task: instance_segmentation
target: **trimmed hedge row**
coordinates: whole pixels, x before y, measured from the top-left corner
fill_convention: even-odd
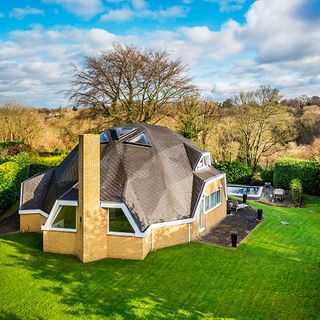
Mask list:
[[[301,204],[303,193],[303,189],[301,181],[298,179],[293,179],[290,184],[290,190],[292,201],[294,205],[294,206],[298,206]]]
[[[288,189],[290,188],[290,184],[293,179],[300,179],[304,192],[310,194],[319,194],[319,184],[320,164],[314,161],[305,160],[290,158],[281,158],[275,162],[274,169],[273,181],[273,185],[278,188]]]
[[[45,157],[35,157],[31,158],[30,169],[30,176],[32,176],[36,174],[56,166],[60,164],[66,156],[66,154],[62,154],[62,155],[53,156]]]
[[[22,153],[14,157],[12,157],[12,161],[7,162],[0,165],[0,210],[5,209],[19,199],[20,193],[20,186],[21,182],[28,178],[29,174],[29,167],[30,163],[28,154]]]
[[[253,175],[253,171],[251,167],[244,163],[243,163],[236,161],[222,161],[219,163],[215,163],[214,166],[219,170],[225,173],[226,173],[227,181],[228,183],[232,183],[249,184],[251,180]]]

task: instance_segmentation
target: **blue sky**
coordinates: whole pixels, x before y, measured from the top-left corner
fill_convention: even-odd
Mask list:
[[[60,91],[68,88],[72,73],[70,63],[81,64],[83,56],[96,54],[103,50],[109,50],[115,41],[125,44],[134,44],[142,47],[160,49],[165,48],[169,50],[173,58],[179,57],[189,67],[189,71],[204,96],[221,101],[243,90],[252,90],[264,84],[279,88],[284,96],[313,95],[320,95],[320,1],[316,0],[173,0],[158,1],[132,0],[53,0],[31,1],[16,0],[6,1],[1,0],[0,5],[0,103],[12,97],[30,105],[52,107],[68,104]]]

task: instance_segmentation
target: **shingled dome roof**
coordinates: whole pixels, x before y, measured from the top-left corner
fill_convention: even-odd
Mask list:
[[[101,163],[101,201],[124,202],[127,206],[141,231],[145,230],[151,224],[188,218],[192,216],[203,185],[205,181],[221,173],[210,166],[197,172],[194,170],[204,151],[189,141],[165,127],[138,123],[134,123],[123,127],[116,127],[100,133]],[[23,192],[21,209],[41,209],[49,214],[57,199],[72,200],[78,200],[77,184],[78,180],[78,147],[76,147],[60,165],[35,176],[23,182]]]

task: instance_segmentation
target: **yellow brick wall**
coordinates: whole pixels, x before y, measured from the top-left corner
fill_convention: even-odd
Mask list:
[[[100,208],[100,137],[96,134],[87,134],[79,136],[79,198],[78,231],[78,255],[81,261],[87,262],[106,258],[107,254],[106,227],[106,211]]]
[[[46,252],[65,254],[77,255],[77,233],[73,232],[57,231],[43,231],[43,251]]]
[[[219,179],[221,180],[214,181],[206,186],[204,191],[204,195],[208,195],[213,192],[218,190],[220,186],[222,186],[221,193],[221,198],[222,204],[216,208],[209,212],[204,215],[205,223],[205,230],[207,230],[211,227],[218,223],[225,218],[226,214],[226,196],[224,186],[224,179]],[[197,217],[195,222],[191,224],[191,238],[192,240],[196,238],[200,233],[199,234],[200,223],[200,219],[199,208],[198,208],[196,216]]]
[[[97,186],[90,178],[86,178],[86,174],[91,173],[92,178],[97,172],[97,164],[94,168],[83,166],[80,170],[85,173],[84,179],[89,179],[89,188],[83,180],[78,189],[83,188],[83,192],[79,191],[79,207],[77,210],[77,233],[53,231],[44,231],[44,251],[76,255],[84,262],[92,261],[107,258],[129,259],[142,260],[151,251],[152,245],[152,237],[154,240],[154,250],[161,248],[189,242],[189,229],[188,224],[184,224],[173,226],[163,227],[146,232],[144,238],[107,234],[108,209],[103,208],[99,208],[100,200],[97,196],[100,190],[97,190]],[[205,215],[205,222],[206,230],[220,221],[226,216],[226,207],[225,192],[222,188],[222,204]],[[190,234],[191,240],[195,239],[199,234],[199,213],[198,211],[196,221],[190,224]],[[206,187],[205,194],[208,194],[218,189],[224,183],[223,179],[212,183]],[[89,157],[89,151],[84,148],[84,157]],[[98,152],[95,148],[90,154],[92,157],[92,152]],[[80,223],[80,217],[82,217],[82,223]]]
[[[206,196],[218,190],[220,186],[222,187],[224,186],[224,182],[223,179],[219,179],[221,180],[214,181],[206,186],[204,192],[204,196]]]
[[[191,240],[194,240],[199,234],[200,223],[199,216],[199,212],[197,212],[196,221],[192,223],[191,222],[190,228]]]
[[[20,231],[29,232],[41,232],[41,225],[45,223],[46,222],[46,218],[40,214],[21,214],[20,217]]]
[[[110,235],[106,236],[107,242],[107,253],[108,251],[107,258],[130,259],[141,260],[144,258],[143,253],[143,238],[132,237],[128,236]]]
[[[207,229],[215,225],[225,218],[226,216],[226,208],[225,201],[222,205],[209,212],[205,215],[205,223],[206,229]]]
[[[172,226],[159,228],[153,230],[154,234],[153,236],[154,238],[154,249],[157,249],[165,247],[171,246],[188,242],[188,225],[186,224],[180,224],[182,225],[178,225]]]
[[[143,259],[152,249],[152,236],[151,232],[146,232],[145,237],[143,239]]]

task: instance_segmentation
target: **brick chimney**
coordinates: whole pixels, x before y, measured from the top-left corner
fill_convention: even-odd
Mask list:
[[[78,173],[79,181],[78,185],[79,195],[79,204],[77,222],[78,252],[79,259],[83,262],[88,262],[102,259],[107,257],[106,219],[107,219],[106,215],[100,207],[100,136],[97,134],[85,134],[79,136],[79,154]]]

